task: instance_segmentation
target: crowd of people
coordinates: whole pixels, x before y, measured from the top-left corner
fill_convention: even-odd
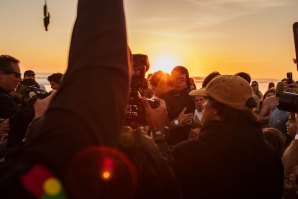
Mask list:
[[[69,55],[68,69],[65,74],[55,73],[48,77],[53,92],[45,92],[43,87],[35,81],[35,73],[31,70],[25,71],[22,79],[19,60],[9,55],[0,55],[0,198],[166,198],[263,198],[290,199],[297,197],[298,161],[298,115],[295,111],[281,110],[278,103],[283,91],[298,92],[297,85],[285,79],[276,85],[270,84],[264,96],[259,89],[257,81],[251,81],[250,75],[246,72],[224,75],[216,71],[205,77],[201,88],[196,88],[195,82],[189,75],[187,67],[178,65],[172,69],[171,74],[161,71],[148,75],[144,88],[140,89],[141,95],[140,101],[145,111],[146,123],[134,128],[125,125],[125,112],[129,99],[132,56],[127,43],[125,19],[122,0],[78,0],[78,16],[73,31]],[[157,106],[150,105],[150,100],[157,101]]]

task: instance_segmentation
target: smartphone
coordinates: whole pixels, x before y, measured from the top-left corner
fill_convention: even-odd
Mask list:
[[[287,83],[288,85],[293,83],[292,72],[288,72],[287,75]]]

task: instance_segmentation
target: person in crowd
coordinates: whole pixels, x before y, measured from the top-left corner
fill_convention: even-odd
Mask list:
[[[174,88],[173,90],[169,91],[166,95],[164,99],[165,100],[168,113],[169,124],[167,126],[170,128],[167,134],[167,142],[171,145],[175,145],[180,142],[188,139],[188,135],[191,129],[191,125],[195,108],[195,106],[192,97],[188,95],[190,91],[189,74],[187,68],[183,66],[176,66],[171,73],[171,78],[173,82]]]
[[[281,94],[283,90],[283,86],[282,83],[278,83],[276,87],[276,90],[275,95],[268,97],[262,102],[262,106],[259,114],[260,120],[261,121],[263,126],[265,127],[268,126],[269,120],[269,118],[274,107],[277,107],[278,103],[278,99]]]
[[[9,55],[0,55],[0,135],[1,139],[0,144],[0,153],[2,154],[6,148],[7,142],[7,136],[9,132],[12,121],[11,119],[19,112],[19,107],[14,98],[11,94],[15,91],[18,85],[21,81],[21,76],[19,64],[19,60]],[[4,159],[1,154],[1,163]]]
[[[273,198],[280,199],[282,194],[283,184],[283,170],[281,160],[271,145],[267,144],[262,137],[262,130],[253,111],[255,104],[252,90],[248,82],[239,76],[231,75],[223,75],[215,78],[209,83],[204,90],[207,97],[203,111],[202,120],[203,126],[197,140],[191,140],[181,143],[174,148],[173,154],[175,159],[174,166],[175,173],[185,198]]]
[[[150,83],[149,81],[152,90],[153,90],[155,96],[161,99],[164,99],[166,94],[173,89],[173,84],[171,80],[171,76],[167,73],[162,71],[158,71],[154,73],[153,73],[150,78]]]
[[[262,100],[263,96],[262,92],[259,90],[259,85],[257,81],[252,81],[251,86],[256,96],[258,96],[259,100]]]
[[[0,55],[0,118],[6,119],[12,117],[17,111],[17,105],[14,100],[12,96],[10,94],[15,91],[18,85],[21,81],[21,76],[19,64],[19,60],[9,55]]]
[[[196,90],[196,85],[194,79],[190,77],[189,79],[190,87],[191,90]]]
[[[55,90],[59,90],[61,83],[63,75],[62,73],[53,73],[52,75],[48,76],[47,80],[49,81],[52,89]]]
[[[274,128],[266,127],[262,129],[262,134],[264,139],[270,143],[274,148],[276,151],[280,156],[281,157],[283,152],[285,148],[285,144],[286,138],[281,132]]]
[[[239,72],[234,75],[239,76],[243,78],[250,84],[251,82],[251,78],[250,74],[249,74],[245,72]],[[256,107],[254,109],[255,112],[258,113],[260,112],[261,105],[261,101],[258,96],[254,93],[254,98],[256,102]]]
[[[46,197],[67,198],[132,198],[135,193],[137,178],[135,167],[127,157],[117,149],[117,144],[124,120],[124,111],[128,96],[129,74],[129,62],[127,40],[123,4],[123,0],[104,0],[100,1],[94,0],[78,0],[77,18],[75,23],[71,41],[67,71],[64,76],[59,92],[54,97],[48,109],[38,130],[38,136],[27,146],[20,151],[19,160],[16,164],[11,166],[10,170],[0,179],[0,192],[1,198],[42,198]],[[20,71],[12,71],[11,76],[5,78],[11,78]]]
[[[286,146],[290,143],[291,139],[289,135],[287,133],[287,129],[286,124],[288,120],[289,116],[289,112],[282,110],[278,108],[278,102],[279,96],[281,93],[283,89],[279,88],[281,87],[286,88],[283,84],[284,83],[279,82],[277,85],[277,88],[278,92],[276,92],[275,99],[276,101],[273,107],[271,108],[269,116],[268,126],[276,129],[283,133],[283,134],[286,138],[286,141],[285,146]],[[269,100],[270,98],[271,97],[267,98]],[[273,106],[273,103],[272,104]]]
[[[296,134],[297,130],[296,114],[294,112],[290,112],[289,115],[289,117],[286,123],[287,134],[289,135],[291,141],[292,140],[293,140]]]
[[[194,90],[190,91],[189,95],[194,97],[195,106],[196,108],[194,114],[192,129],[189,135],[190,138],[192,139],[197,138],[202,127],[201,119],[202,117],[203,107],[204,109],[205,98],[204,94],[201,89],[197,89],[199,90]]]
[[[273,82],[269,82],[268,86],[268,90],[274,88],[275,88],[275,83]]]
[[[268,97],[274,96],[276,94],[276,90],[275,87],[269,89],[264,93],[262,101],[266,101],[264,100]]]
[[[202,83],[202,88],[205,88],[210,81],[216,77],[220,75],[220,73],[216,71],[215,71],[213,72],[212,72],[205,77]]]
[[[34,80],[36,83],[36,79],[35,77],[36,75],[34,71],[30,70],[26,70],[24,73],[24,76],[23,81],[29,79]],[[45,91],[46,90],[44,86],[44,85],[37,83],[39,86],[37,87]]]

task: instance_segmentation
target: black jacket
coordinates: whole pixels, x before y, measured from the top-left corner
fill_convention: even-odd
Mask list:
[[[168,115],[169,120],[172,120],[178,117],[178,116],[185,106],[187,109],[185,113],[194,113],[195,107],[194,102],[189,94],[190,89],[185,89],[183,90],[178,92],[174,90],[169,91],[164,98],[167,107]],[[167,142],[171,145],[175,145],[182,141],[184,141],[188,139],[188,134],[192,126],[188,125],[184,125],[186,126],[181,126],[177,128],[171,129],[168,135],[167,136]]]
[[[17,105],[10,94],[4,89],[1,86],[0,88],[0,118],[9,118],[13,116],[17,111],[18,109]]]
[[[239,123],[237,124],[214,121],[209,123],[202,130],[199,136],[198,140],[193,140],[181,143],[174,149],[175,165],[175,171],[179,182],[186,198],[244,198],[273,198],[280,199],[283,186],[283,167],[280,159],[271,146],[264,142],[261,136],[261,130],[257,124],[245,123]]]

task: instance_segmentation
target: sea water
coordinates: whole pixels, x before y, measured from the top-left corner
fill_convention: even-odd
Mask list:
[[[40,84],[44,85],[47,91],[51,91],[52,90],[49,82],[47,79],[47,77],[51,75],[53,73],[37,73],[36,76],[36,81]],[[257,81],[259,85],[259,90],[264,94],[266,91],[268,87],[269,82],[274,82],[275,84],[276,85],[279,80],[278,79],[274,79],[265,78],[261,79],[252,79],[252,81]],[[197,88],[201,88],[202,82],[202,80],[196,80],[195,83]]]

